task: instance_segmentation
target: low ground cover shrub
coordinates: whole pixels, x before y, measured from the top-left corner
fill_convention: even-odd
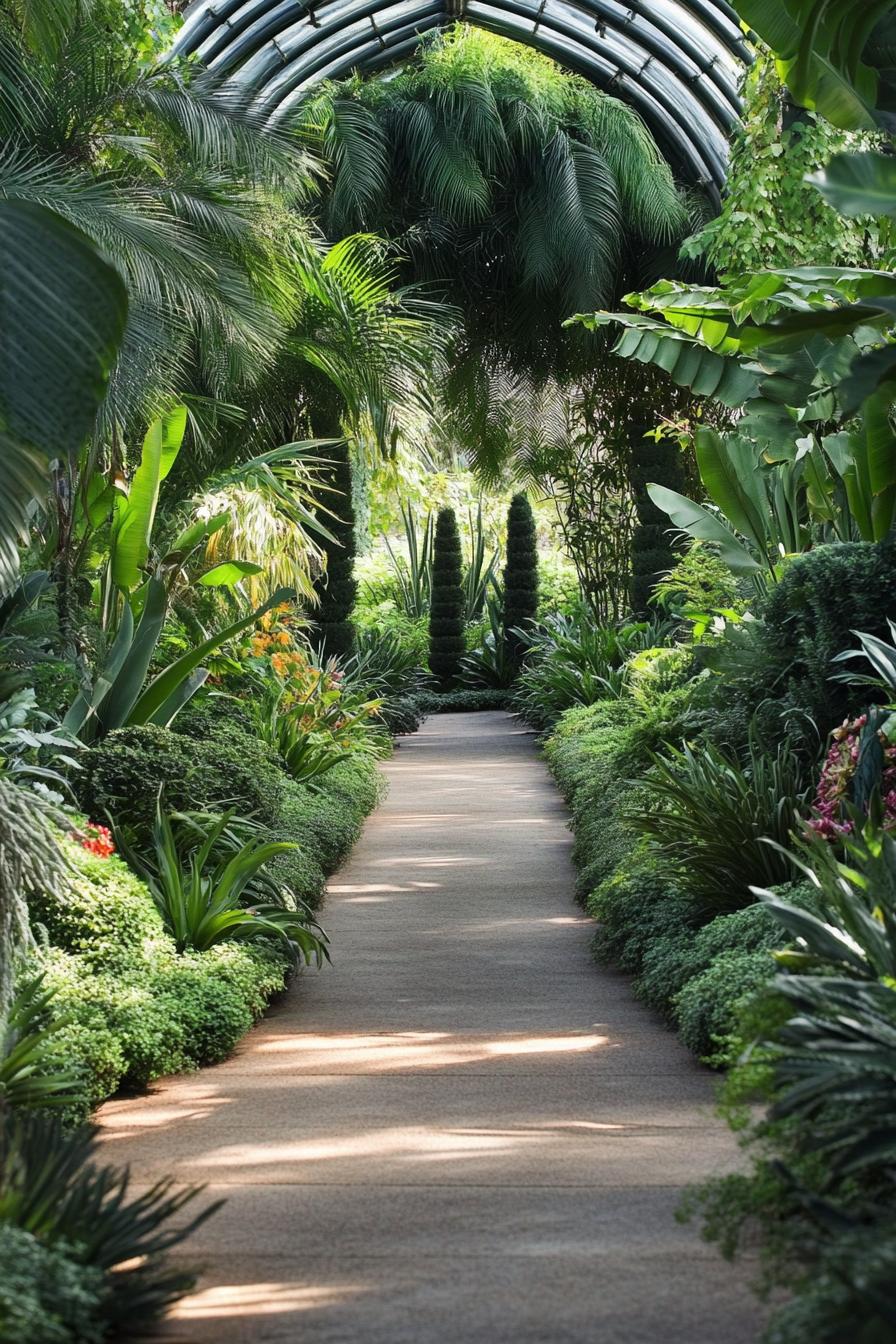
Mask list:
[[[513,707],[510,692],[499,688],[472,689],[450,691],[442,693],[430,691],[419,692],[414,698],[415,707],[423,717],[432,714],[472,712],[491,710],[509,709]]]
[[[54,1006],[65,1020],[49,1048],[49,1060],[76,1066],[83,1081],[81,1102],[68,1108],[69,1120],[86,1118],[90,1108],[122,1087],[140,1087],[165,1074],[224,1059],[284,984],[290,967],[289,954],[270,943],[221,942],[205,951],[178,952],[146,884],[115,854],[105,857],[83,848],[77,832],[62,845],[70,868],[69,883],[37,892],[30,910],[39,943],[33,962],[56,992]],[[363,819],[379,799],[383,783],[374,758],[362,753],[349,756],[312,785],[292,781],[256,746],[254,761],[263,777],[251,782],[268,822],[253,833],[257,845],[288,843],[290,848],[273,855],[267,870],[275,889],[281,884],[293,894],[282,917],[299,904],[319,905],[326,876],[342,862],[358,837]],[[123,809],[136,799],[138,816],[156,792],[145,785],[170,767],[171,788],[186,807],[196,808],[189,781],[199,781],[221,805],[235,748],[224,750],[225,738],[240,745],[239,706],[218,721],[212,701],[208,708],[197,707],[186,721],[187,733],[130,729],[112,734],[89,754],[90,787]],[[133,843],[147,843],[143,826],[129,828]],[[175,764],[185,772],[187,783],[174,772]],[[129,746],[136,745],[136,761],[129,757]],[[152,754],[158,746],[161,769]]]
[[[104,1291],[104,1277],[101,1270],[93,1265],[80,1263],[75,1252],[64,1242],[46,1244],[24,1228],[2,1222],[0,1231],[0,1338],[20,1344],[99,1344],[105,1334],[101,1316],[101,1304]]]
[[[690,928],[673,929],[668,937],[654,940],[645,954],[635,988],[643,1000],[664,1013],[673,1015],[679,995],[686,985],[711,967],[717,958],[729,953],[752,953],[777,949],[783,945],[780,923],[766,904],[755,902],[739,910],[719,915],[695,931]],[[775,888],[777,894],[806,905],[812,905],[812,891],[807,883],[793,883]]]
[[[636,976],[636,993],[676,1024],[687,1046],[703,1057],[721,1058],[742,1002],[773,977],[775,965],[770,952],[785,943],[778,920],[749,893],[748,883],[773,873],[778,881],[793,876],[792,862],[759,841],[770,830],[786,842],[793,824],[796,785],[811,789],[811,772],[792,757],[770,762],[758,750],[746,770],[732,757],[686,749],[675,753],[665,739],[680,740],[692,683],[677,684],[686,661],[672,658],[672,681],[645,695],[630,695],[566,711],[545,744],[545,756],[571,810],[579,896],[596,921],[593,955]],[[665,794],[656,779],[657,750],[664,748],[670,777],[683,759],[687,778],[673,777]],[[717,762],[710,796],[690,787],[690,766],[708,770]],[[766,786],[757,798],[753,778]],[[662,662],[653,651],[645,663]],[[719,810],[717,792],[728,806]],[[783,779],[789,792],[777,789]]]

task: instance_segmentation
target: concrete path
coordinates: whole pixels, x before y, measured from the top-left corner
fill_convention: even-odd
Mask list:
[[[626,979],[595,967],[587,951],[592,928],[575,905],[565,810],[528,736],[508,715],[493,713],[432,718],[385,766],[392,788],[345,869],[332,880],[325,921],[333,940],[334,966],[306,975],[224,1065],[160,1085],[147,1097],[108,1104],[102,1112],[107,1157],[129,1162],[142,1183],[173,1171],[179,1180],[204,1182],[228,1203],[191,1242],[188,1254],[207,1268],[196,1293],[179,1307],[164,1337],[193,1344],[694,1344],[748,1344],[758,1336],[759,1316],[741,1276],[672,1216],[683,1186],[732,1164],[735,1144],[712,1112],[712,1081],[656,1019],[633,1000]]]

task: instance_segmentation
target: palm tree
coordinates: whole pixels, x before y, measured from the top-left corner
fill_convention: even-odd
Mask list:
[[[519,371],[558,372],[563,348],[579,337],[561,338],[560,321],[576,312],[607,306],[627,280],[636,278],[644,253],[664,247],[687,231],[687,212],[668,168],[642,120],[629,107],[538,54],[490,34],[460,25],[423,46],[419,59],[390,80],[353,81],[324,87],[305,102],[304,123],[311,143],[331,174],[320,212],[324,229],[332,238],[356,228],[371,229],[394,240],[406,255],[409,279],[441,282],[445,297],[464,311],[464,337],[457,350],[458,363],[481,361]]]
[[[287,129],[267,132],[237,91],[222,88],[212,76],[163,64],[145,68],[88,3],[30,0],[0,17],[0,200],[41,204],[80,229],[124,279],[129,301],[127,325],[103,407],[100,430],[107,435],[148,419],[181,392],[185,371],[194,361],[218,396],[250,383],[269,363],[294,311],[295,283],[282,267],[266,236],[264,212],[273,190],[293,196],[307,187],[311,163]]]

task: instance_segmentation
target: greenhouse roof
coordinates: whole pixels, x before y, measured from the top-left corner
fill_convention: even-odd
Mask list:
[[[211,68],[248,86],[274,122],[284,117],[309,86],[324,79],[341,79],[356,70],[366,73],[384,70],[411,59],[422,35],[461,20],[533,47],[637,108],[675,168],[692,183],[720,188],[725,176],[727,138],[740,110],[738,86],[743,65],[751,59],[749,47],[734,10],[725,0],[193,0],[178,38],[177,51],[197,55]]]

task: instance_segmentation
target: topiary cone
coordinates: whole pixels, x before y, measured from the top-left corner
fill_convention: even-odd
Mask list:
[[[522,659],[525,644],[513,631],[536,617],[538,604],[538,574],[537,533],[533,513],[525,494],[517,494],[512,499],[508,510],[507,527],[506,563],[503,576],[504,592],[504,626],[507,655],[512,665],[518,668]]]
[[[465,602],[463,582],[461,545],[454,510],[447,508],[439,510],[435,529],[429,627],[429,667],[443,689],[448,689],[458,674],[461,658],[465,651],[464,624]]]

